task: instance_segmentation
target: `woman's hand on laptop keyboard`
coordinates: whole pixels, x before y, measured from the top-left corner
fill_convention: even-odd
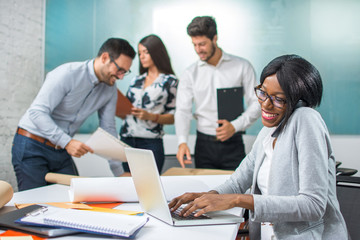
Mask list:
[[[173,212],[177,209],[184,204],[189,204],[181,211],[180,215],[182,215],[191,207],[188,207],[194,200],[199,198],[203,196],[204,195],[214,194],[218,195],[219,194],[215,191],[213,190],[208,192],[190,193],[186,193],[173,199],[172,200],[168,205],[171,211]]]
[[[241,207],[249,209],[254,211],[254,202],[252,194],[219,194],[215,191],[211,191],[207,193],[186,193],[172,200],[169,205],[172,211],[176,209],[183,204],[188,203],[182,210],[180,215],[186,217],[192,213],[196,211],[194,215],[196,217],[200,216],[208,212],[225,210],[230,209],[234,207]]]

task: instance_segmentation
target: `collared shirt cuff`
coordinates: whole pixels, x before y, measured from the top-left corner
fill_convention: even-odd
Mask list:
[[[58,146],[59,146],[64,149],[66,145],[70,142],[72,138],[68,135],[67,134],[63,134],[56,144]]]
[[[238,122],[237,119],[236,119],[230,122],[233,126],[235,128],[235,132],[237,132],[242,131],[241,126],[240,128],[239,124],[236,123]]]
[[[187,143],[187,137],[185,136],[179,136],[178,139],[178,146],[183,143]]]

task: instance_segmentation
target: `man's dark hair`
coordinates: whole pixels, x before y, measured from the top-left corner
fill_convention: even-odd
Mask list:
[[[283,55],[272,60],[263,70],[260,77],[260,83],[262,84],[267,77],[275,74],[281,87],[284,92],[286,99],[286,109],[285,114],[280,131],[284,128],[293,111],[300,105],[313,108],[320,105],[322,97],[323,88],[322,81],[319,71],[308,61],[297,55]]]
[[[199,36],[205,36],[209,38],[211,40],[213,40],[214,36],[217,35],[217,28],[216,23],[214,18],[209,16],[203,16],[199,17],[195,17],[189,25],[188,24],[187,31],[188,35],[192,37]]]
[[[162,41],[158,36],[152,34],[141,39],[139,43],[143,45],[148,51],[151,57],[151,58],[155,65],[161,73],[168,74],[174,74],[174,72],[172,68],[169,56],[165,46]],[[140,70],[140,74],[146,73],[148,69],[143,67],[141,63],[139,63]]]
[[[108,38],[102,45],[99,50],[97,57],[100,57],[102,53],[107,52],[108,52],[110,56],[114,59],[116,59],[122,54],[123,54],[133,59],[135,58],[136,53],[132,46],[126,40],[119,38]]]

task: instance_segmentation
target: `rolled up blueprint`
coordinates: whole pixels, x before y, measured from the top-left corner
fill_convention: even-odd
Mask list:
[[[1,208],[12,199],[13,195],[13,190],[12,186],[8,183],[4,181],[0,180],[0,208]]]
[[[131,177],[99,177],[94,178],[72,178],[69,191],[70,201],[75,202],[138,202],[138,199],[134,185]]]
[[[138,199],[132,177],[101,177],[97,178],[75,178],[71,179],[71,183],[69,191],[70,201],[75,202],[138,202]],[[164,189],[166,199],[169,201],[178,196],[186,192],[203,192],[211,190],[205,182],[201,181],[201,176],[165,176],[160,178]]]
[[[74,178],[80,178],[80,176],[72,175],[65,174],[53,173],[50,172],[45,175],[45,180],[50,183],[53,183],[66,185],[70,185],[71,179]]]

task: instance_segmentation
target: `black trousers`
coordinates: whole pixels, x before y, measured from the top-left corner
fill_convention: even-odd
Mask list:
[[[216,140],[216,136],[208,135],[202,133],[197,130],[197,136],[195,148],[195,167],[198,168],[221,169],[226,170],[235,170],[238,166],[245,156],[245,150],[243,141],[241,133],[236,133],[229,139],[223,142]]]

